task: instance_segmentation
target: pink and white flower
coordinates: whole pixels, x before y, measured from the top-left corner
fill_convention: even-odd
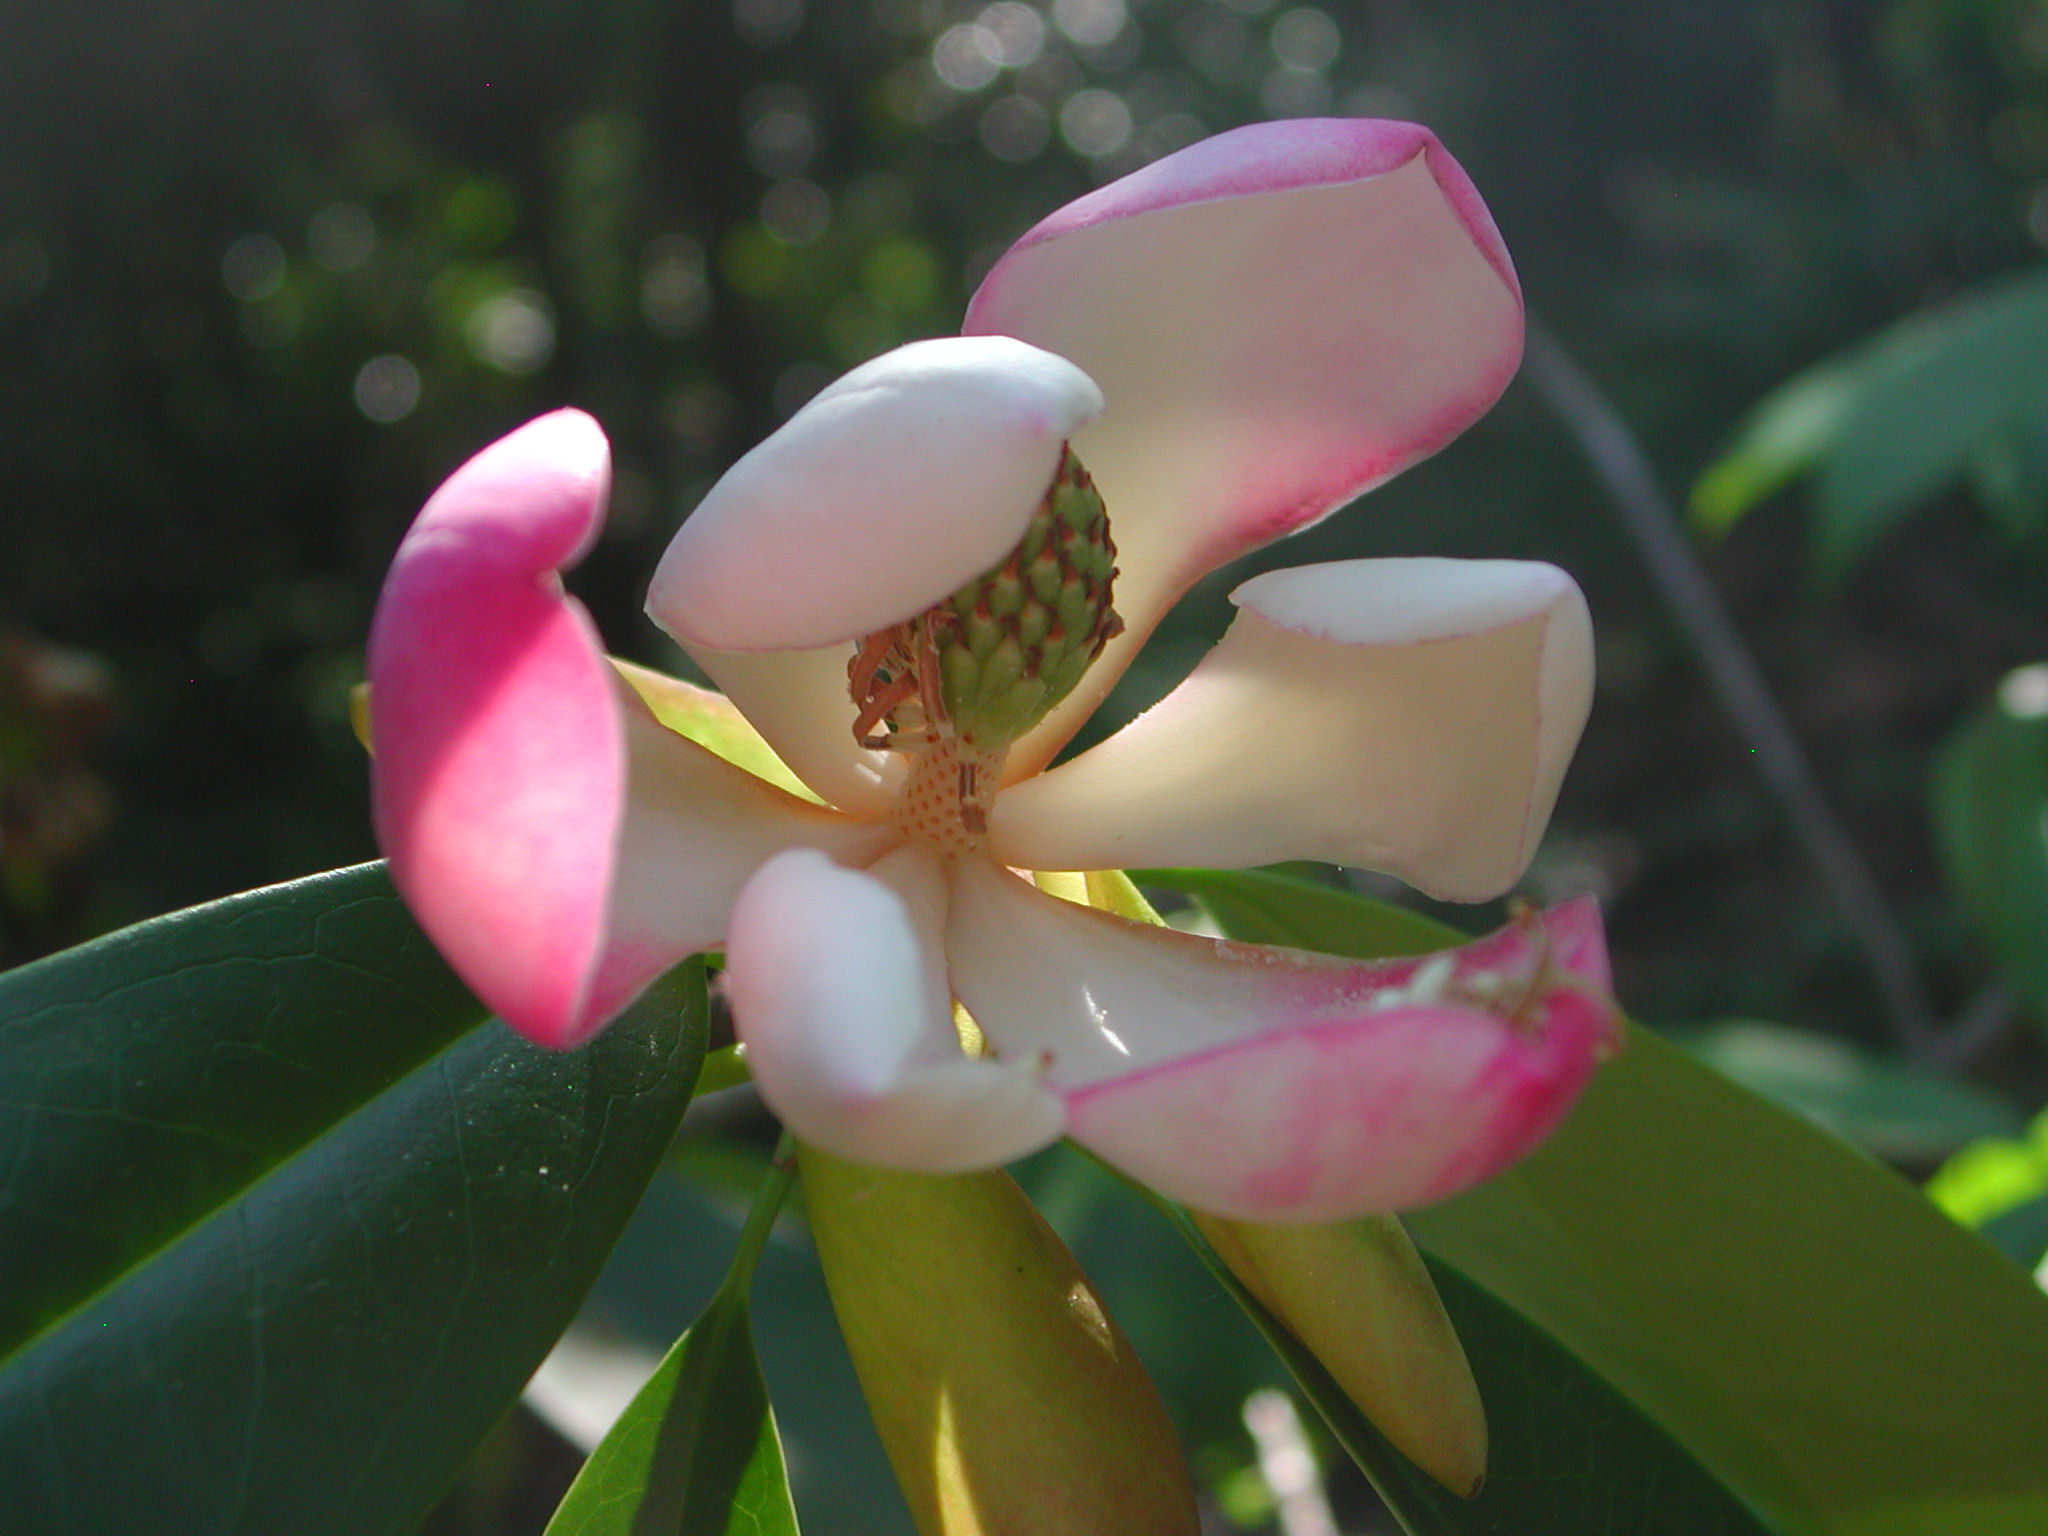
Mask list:
[[[1048,768],[1176,598],[1222,562],[1311,523],[1440,447],[1493,402],[1518,366],[1520,291],[1496,230],[1465,175],[1426,129],[1356,120],[1270,124],[1209,139],[1060,209],[1015,244],[974,295],[961,338],[913,344],[851,371],[736,465],[680,530],[654,578],[648,610],[723,689],[723,697],[611,663],[558,576],[596,537],[608,484],[608,446],[594,421],[572,410],[543,417],[480,453],[434,494],[399,550],[370,637],[376,826],[400,890],[458,971],[508,1022],[542,1043],[573,1046],[688,953],[723,946],[735,1024],[761,1092],[796,1133],[851,1159],[936,1171],[996,1165],[1067,1134],[1186,1204],[1251,1220],[1326,1219],[1440,1199],[1522,1156],[1560,1119],[1613,1037],[1598,916],[1580,901],[1435,958],[1368,964],[1192,937],[1060,899],[1019,872],[1315,859],[1388,871],[1439,897],[1480,900],[1509,888],[1531,858],[1589,705],[1592,643],[1583,598],[1555,567],[1510,561],[1373,560],[1267,573],[1237,588],[1235,625],[1176,691],[1104,743]],[[1115,632],[1069,695],[998,750],[967,764],[861,718],[851,659],[1003,563],[1032,527],[1069,447],[1092,475],[1116,542]],[[735,708],[777,755],[768,782],[661,722],[740,730]]]

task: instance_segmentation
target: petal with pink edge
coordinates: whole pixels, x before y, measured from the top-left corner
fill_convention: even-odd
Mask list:
[[[1082,371],[1062,358],[1006,337],[959,337],[914,343],[875,358],[834,382],[731,468],[685,521],[657,568],[646,606],[658,624],[685,644],[733,651],[806,649],[857,638],[913,616],[1007,557],[1054,477],[1066,439],[1102,410],[1102,395]]]
[[[586,612],[562,593],[554,570],[586,548],[601,522],[609,451],[592,419],[568,410],[537,420],[472,458],[432,497],[400,546],[371,627],[368,665],[376,743],[371,786],[377,831],[395,882],[431,937],[470,986],[510,1023],[543,1044],[570,1045],[618,1011],[668,964],[719,939],[731,898],[762,857],[797,840],[880,852],[882,835],[786,796],[656,725],[607,664]]]
[[[1494,224],[1462,169],[1423,127],[1351,119],[1270,123],[1217,134],[1063,207],[1025,235],[993,268],[970,304],[965,331],[1018,337],[1072,360],[1101,386],[1109,410],[1073,441],[1103,495],[1122,560],[1115,602],[1128,627],[1076,691],[1012,754],[1012,778],[1036,772],[1084,720],[1167,608],[1193,581],[1235,556],[1314,521],[1445,444],[1493,404],[1519,364],[1523,324],[1519,287]]]
[[[584,551],[601,523],[609,473],[608,445],[595,421],[579,412],[560,411],[529,424],[469,459],[429,500],[398,549],[372,623],[367,658],[376,744],[372,776],[373,816],[394,880],[436,944],[474,990],[538,1038],[560,1035],[580,1015],[590,958],[602,947],[613,852],[624,813],[627,750],[611,675],[586,612],[561,594],[554,572]]]
[[[1058,901],[993,868],[961,871],[948,928],[954,987],[1004,1057],[1040,1061],[1045,1082],[1065,1094],[1069,1135],[1141,1181],[1190,1206],[1249,1221],[1328,1221],[1438,1201],[1501,1170],[1531,1150],[1557,1124],[1618,1037],[1595,906],[1583,898],[1454,951],[1369,964],[1186,936]]]
[[[795,850],[770,859],[748,884],[733,910],[723,979],[737,1031],[761,1094],[795,1135],[837,1155],[869,1164],[929,1172],[958,1172],[995,1166],[1037,1149],[1060,1135],[1064,1117],[1060,1100],[1024,1067],[964,1056],[955,1027],[940,943],[946,903],[946,878],[930,854],[906,847],[865,872],[845,869],[819,853]]]
[[[1240,867],[1310,858],[1394,873],[1438,898],[1478,901],[1508,889],[1533,856],[1590,705],[1593,661],[1590,621],[1580,591],[1564,571],[1542,563],[1421,558],[1343,562],[1271,572],[1243,584],[1231,595],[1241,612],[1225,637],[1168,698],[1098,746],[998,797],[990,829],[994,856],[1020,868],[1089,869],[1176,865]]]

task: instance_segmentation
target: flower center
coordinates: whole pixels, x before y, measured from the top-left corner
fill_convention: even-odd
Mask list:
[[[1020,543],[1005,560],[923,613],[860,640],[848,667],[849,690],[857,711],[853,732],[861,746],[906,754],[911,769],[890,819],[945,853],[974,851],[985,841],[987,818],[1009,747],[1068,695],[1123,623],[1111,606],[1116,554],[1101,498],[1075,454],[1068,448]]]

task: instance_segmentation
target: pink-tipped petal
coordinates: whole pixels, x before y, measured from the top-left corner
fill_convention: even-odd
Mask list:
[[[1056,212],[1021,239],[990,272],[968,309],[967,332],[1016,336],[1072,360],[1100,385],[1109,409],[1073,443],[1103,494],[1123,567],[1115,601],[1129,628],[1069,698],[1012,755],[1013,779],[1042,767],[1100,699],[1166,609],[1197,578],[1235,556],[1314,521],[1445,444],[1494,402],[1519,364],[1522,330],[1521,293],[1495,227],[1467,177],[1429,131],[1409,124],[1351,120],[1271,122],[1219,135],[1163,159]]]
[[[1008,556],[1053,479],[1066,438],[1103,409],[1100,393],[1082,371],[1060,357],[1006,337],[958,337],[915,343],[875,358],[830,385],[728,471],[686,521],[660,562],[650,590],[647,610],[663,628],[685,644],[731,651],[804,649],[848,641],[913,616]]]
[[[1006,1058],[1041,1060],[1045,1082],[1065,1092],[1069,1135],[1145,1183],[1198,1209],[1254,1221],[1328,1221],[1433,1202],[1488,1177],[1527,1153],[1557,1124],[1617,1037],[1592,903],[1582,901],[1441,955],[1367,964],[1195,938],[1056,901],[991,867],[961,871],[948,930],[955,989]]]
[[[1507,890],[1533,856],[1590,705],[1593,661],[1590,623],[1579,589],[1561,569],[1540,563],[1419,558],[1344,562],[1276,571],[1244,583],[1232,596],[1241,613],[1225,637],[1168,698],[1095,748],[1000,795],[990,825],[994,857],[1021,868],[1087,869],[1177,865],[1239,867],[1306,858],[1391,872],[1439,898],[1477,901]]]
[[[372,780],[374,821],[395,882],[436,944],[479,995],[534,1038],[559,1044],[580,1021],[592,960],[603,948],[615,845],[626,805],[627,749],[614,679],[585,610],[562,594],[554,572],[585,549],[601,523],[609,469],[608,446],[595,421],[579,412],[559,411],[529,424],[468,460],[431,498],[398,549],[372,624],[367,661],[376,743]]]
[[[1046,1145],[1062,1132],[1062,1103],[1023,1067],[964,1057],[955,1027],[940,942],[946,901],[945,877],[930,854],[908,847],[886,857],[866,873],[845,869],[819,853],[793,850],[769,860],[746,886],[732,912],[724,980],[737,1031],[762,1096],[797,1136],[837,1155],[865,1163],[928,1172],[958,1172],[995,1166]]]
[[[585,611],[562,592],[555,569],[584,550],[600,525],[609,459],[604,437],[590,417],[567,410],[538,420],[470,459],[429,501],[398,550],[371,629],[368,666],[376,746],[371,783],[377,831],[397,885],[437,946],[485,1003],[541,1044],[571,1046],[615,1014],[670,963],[720,940],[732,898],[763,857],[796,842],[831,847],[848,857],[876,857],[891,837],[781,792],[658,725],[608,664]]]

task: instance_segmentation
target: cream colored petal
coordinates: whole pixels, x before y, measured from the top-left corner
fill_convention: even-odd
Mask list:
[[[1506,890],[1528,865],[1590,705],[1593,660],[1589,618],[1575,583],[1557,567],[1525,562],[1404,559],[1346,562],[1267,573],[1232,593],[1241,613],[1224,639],[1169,698],[1094,749],[1000,795],[990,825],[994,857],[1018,867],[1066,869],[1179,865],[1242,867],[1299,858],[1390,871],[1438,898],[1478,901]]]
[[[1064,1127],[1061,1103],[1026,1067],[965,1057],[955,1028],[941,945],[947,898],[945,874],[931,854],[907,846],[859,873],[811,851],[792,851],[763,864],[734,907],[726,948],[725,986],[756,1083],[768,1103],[800,1138],[853,1161],[925,1172],[958,1172],[998,1165],[1049,1143]]]

